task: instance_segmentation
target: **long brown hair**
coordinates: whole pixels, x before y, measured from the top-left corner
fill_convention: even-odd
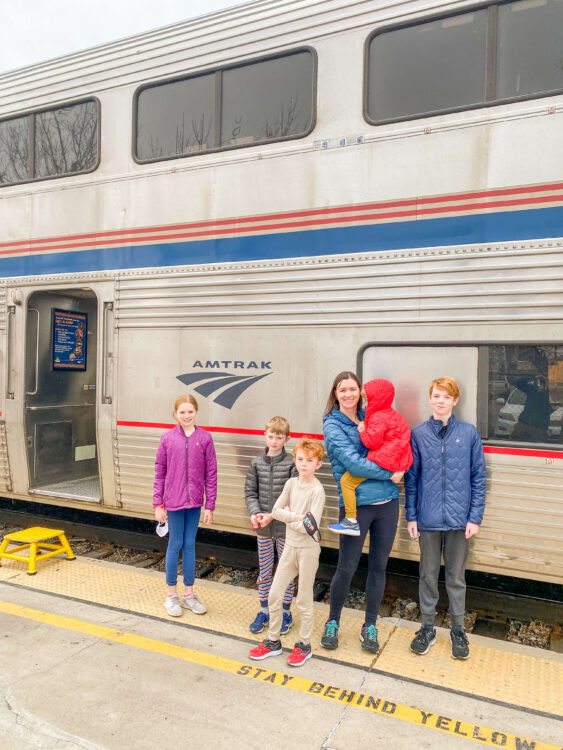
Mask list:
[[[361,384],[358,377],[355,373],[348,371],[342,371],[334,379],[326,406],[324,416],[327,416],[336,408],[340,409],[340,405],[336,396],[336,390],[342,381],[348,379],[353,379],[357,384],[361,393]],[[361,402],[361,395],[360,400]]]

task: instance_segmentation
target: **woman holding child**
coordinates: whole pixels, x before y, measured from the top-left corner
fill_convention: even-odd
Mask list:
[[[353,372],[344,371],[337,375],[333,383],[328,400],[323,421],[325,446],[339,490],[341,519],[344,513],[340,481],[346,471],[355,476],[367,479],[356,488],[357,519],[360,532],[357,536],[341,535],[338,565],[331,584],[330,612],[320,644],[327,649],[337,649],[340,614],[354,574],[357,568],[366,536],[369,531],[368,574],[366,584],[366,605],[365,622],[361,629],[360,638],[363,649],[374,653],[379,650],[376,621],[385,586],[386,566],[396,533],[399,509],[397,485],[390,478],[399,481],[401,476],[383,468],[365,458],[368,451],[363,445],[358,427],[364,418],[364,412],[361,408],[361,383]]]

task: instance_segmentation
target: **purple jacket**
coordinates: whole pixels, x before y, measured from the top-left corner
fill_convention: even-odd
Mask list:
[[[155,476],[153,498],[153,507],[164,504],[167,511],[174,511],[202,507],[205,493],[205,508],[214,511],[217,491],[217,467],[215,450],[211,435],[197,426],[190,437],[186,438],[182,427],[179,425],[164,434],[161,438],[155,459]]]

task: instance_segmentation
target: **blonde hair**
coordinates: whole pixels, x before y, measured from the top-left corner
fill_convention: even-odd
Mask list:
[[[322,445],[319,441],[310,439],[302,439],[296,443],[293,449],[293,456],[296,457],[298,450],[302,450],[308,457],[312,455],[321,461],[324,455],[324,449]]]
[[[174,418],[178,409],[181,404],[185,403],[189,403],[194,407],[197,412],[198,410],[198,404],[194,396],[190,394],[185,394],[178,397],[175,401],[173,414]]]
[[[278,434],[281,434],[287,437],[290,432],[290,427],[289,422],[286,418],[278,416],[274,416],[267,421],[265,426],[265,430]]]
[[[431,397],[434,387],[441,389],[447,392],[452,398],[457,399],[460,397],[460,390],[456,380],[449,376],[442,376],[444,377],[437,378],[432,381],[429,387],[429,394]]]

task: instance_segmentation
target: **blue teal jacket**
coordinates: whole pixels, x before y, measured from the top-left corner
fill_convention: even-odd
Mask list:
[[[482,443],[476,428],[471,424],[459,421],[451,415],[445,435],[442,439],[439,433],[444,424],[432,417],[412,430],[411,439],[413,454],[413,464],[405,475],[406,515],[407,521],[417,521],[419,530],[440,531],[465,529],[468,521],[480,525],[484,512],[486,489],[486,471]]]
[[[398,490],[396,485],[388,479],[393,472],[381,468],[377,464],[366,459],[368,449],[363,445],[356,424],[336,408],[323,419],[324,439],[326,450],[331,463],[332,473],[337,483],[340,506],[344,506],[340,485],[340,479],[347,470],[354,476],[368,479],[356,488],[356,502],[358,506],[375,504],[398,497]],[[364,419],[364,410],[358,410],[359,419]]]

